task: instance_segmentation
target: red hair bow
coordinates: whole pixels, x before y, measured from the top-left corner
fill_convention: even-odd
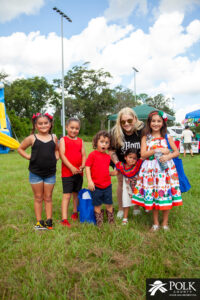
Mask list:
[[[53,118],[53,116],[49,115],[51,114],[46,113],[43,115],[47,116],[51,121]]]
[[[39,116],[41,116],[41,113],[36,113],[36,116],[34,113],[32,117],[33,120],[37,118]]]

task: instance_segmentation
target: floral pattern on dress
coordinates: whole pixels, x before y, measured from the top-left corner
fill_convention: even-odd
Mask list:
[[[170,209],[174,206],[182,205],[182,200],[178,176],[176,168],[172,159],[167,161],[168,169],[161,171],[158,161],[153,157],[149,157],[151,158],[145,160],[139,173],[136,185],[133,191],[132,201],[133,203],[144,207],[149,210],[153,209],[164,210]],[[167,141],[163,138],[155,138],[150,135],[147,138],[147,150],[158,148],[167,148]]]

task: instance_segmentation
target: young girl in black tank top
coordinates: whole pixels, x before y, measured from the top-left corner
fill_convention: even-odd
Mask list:
[[[29,166],[29,179],[34,195],[34,206],[37,222],[34,228],[38,230],[52,229],[52,196],[53,190],[55,183],[56,167],[56,163],[59,158],[58,145],[56,136],[51,134],[52,127],[53,117],[47,113],[43,115],[39,113],[34,114],[32,118],[33,127],[31,135],[25,138],[18,149],[18,152],[21,156],[30,161]],[[43,202],[44,200],[47,220],[44,222],[42,219],[42,212]],[[26,149],[31,146],[31,154],[26,153]],[[37,134],[35,134],[35,130],[37,130]]]

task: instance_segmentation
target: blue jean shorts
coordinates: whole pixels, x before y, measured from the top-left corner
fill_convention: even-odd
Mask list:
[[[95,190],[93,191],[91,191],[92,198],[92,202],[93,206],[101,206],[103,204],[111,205],[113,203],[112,200],[112,185],[111,185],[104,189],[101,189],[95,186]]]
[[[56,175],[50,176],[52,177],[43,178],[37,175],[30,172],[29,173],[29,180],[30,184],[37,184],[42,182],[46,184],[55,184],[56,180]]]

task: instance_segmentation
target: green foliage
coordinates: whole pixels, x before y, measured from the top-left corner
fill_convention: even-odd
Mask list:
[[[118,113],[122,108],[127,107],[134,107],[140,104],[141,103],[137,100],[136,100],[138,97],[136,94],[136,98],[135,100],[135,95],[133,94],[132,90],[125,88],[122,87],[122,86],[118,86],[113,89],[112,95],[116,102],[115,101],[115,105],[113,109],[113,113]]]
[[[17,138],[20,138],[28,136],[30,133],[32,128],[32,124],[29,118],[24,118],[16,116],[15,112],[12,110],[13,111],[8,111],[7,109],[7,113],[9,117],[11,123],[11,127],[13,134],[14,137],[17,136]]]
[[[175,112],[171,107],[170,109],[170,104],[171,100],[163,95],[161,94],[159,94],[152,98],[147,98],[145,101],[146,104],[155,107],[157,109],[161,110],[167,113],[172,116],[176,115],[175,114]],[[174,124],[174,122],[172,121],[168,121],[168,126],[173,126]]]
[[[5,98],[6,106],[9,111],[15,111],[15,114],[20,117],[24,117],[31,118],[33,113],[40,112],[44,112],[46,106],[53,106],[58,104],[59,100],[58,95],[54,92],[53,85],[48,84],[47,80],[43,77],[34,77],[27,79],[18,79],[11,83],[5,85]]]
[[[199,208],[200,155],[195,155],[193,159],[188,155],[183,160],[185,170],[193,188],[188,192],[183,194],[183,207],[173,207],[169,215],[169,223],[171,230],[167,232],[159,231],[155,233],[148,232],[152,222],[152,213],[146,214],[143,209],[141,215],[133,217],[131,208],[129,215],[129,223],[126,227],[121,225],[121,220],[116,220],[115,226],[109,226],[105,216],[103,228],[99,229],[91,224],[81,224],[77,222],[72,223],[71,229],[60,226],[61,214],[62,187],[60,175],[61,170],[59,161],[57,167],[57,180],[53,195],[53,209],[54,231],[34,232],[33,227],[35,219],[32,190],[28,182],[28,162],[14,151],[8,154],[0,154],[0,176],[1,180],[0,215],[1,224],[0,229],[0,264],[1,268],[0,299],[40,299],[44,300],[55,299],[64,300],[68,299],[117,300],[125,299],[130,300],[145,300],[146,278],[199,278],[200,270]],[[117,181],[115,177],[112,178],[113,198],[116,218],[117,207],[116,194]],[[92,150],[91,143],[85,143],[87,155]],[[72,212],[73,206],[71,201],[69,211]],[[88,186],[84,175],[84,187]]]

